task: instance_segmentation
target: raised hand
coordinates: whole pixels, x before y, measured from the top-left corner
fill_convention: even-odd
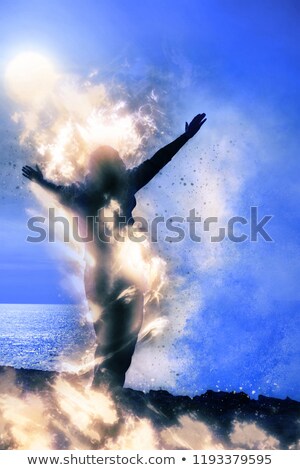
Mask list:
[[[192,138],[200,129],[206,120],[206,114],[204,113],[200,114],[199,114],[193,118],[193,120],[188,124],[186,121],[185,128],[185,134],[186,134],[188,138]]]
[[[22,168],[22,172],[23,176],[34,182],[41,183],[44,179],[43,174],[41,170],[37,164],[35,169],[27,165]]]

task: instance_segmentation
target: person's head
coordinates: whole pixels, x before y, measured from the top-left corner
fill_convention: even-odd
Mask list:
[[[114,195],[118,194],[122,189],[126,167],[118,152],[110,146],[100,146],[90,154],[88,165],[88,174],[87,176],[89,183],[98,188],[99,191],[108,192]]]

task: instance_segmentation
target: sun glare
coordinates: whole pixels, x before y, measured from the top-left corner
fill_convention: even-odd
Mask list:
[[[15,101],[24,103],[31,102],[38,102],[42,101],[52,92],[57,79],[57,75],[51,62],[45,57],[40,54],[33,52],[25,52],[16,56],[7,66],[5,74],[5,81],[8,93]]]

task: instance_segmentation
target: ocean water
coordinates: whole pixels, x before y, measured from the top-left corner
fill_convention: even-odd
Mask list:
[[[83,307],[76,305],[13,304],[0,304],[0,365],[7,365],[19,368],[28,368],[46,370],[59,370],[66,369],[63,364],[77,360],[85,355],[87,351],[92,350],[94,343],[94,336],[92,324],[86,320],[86,312]]]

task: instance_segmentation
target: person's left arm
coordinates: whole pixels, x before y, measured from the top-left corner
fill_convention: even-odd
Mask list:
[[[189,139],[193,137],[200,129],[206,120],[205,113],[197,115],[190,124],[186,123],[185,129],[185,133],[167,145],[156,152],[153,157],[145,161],[131,171],[131,184],[135,192],[139,191],[143,187],[170,161]]]

